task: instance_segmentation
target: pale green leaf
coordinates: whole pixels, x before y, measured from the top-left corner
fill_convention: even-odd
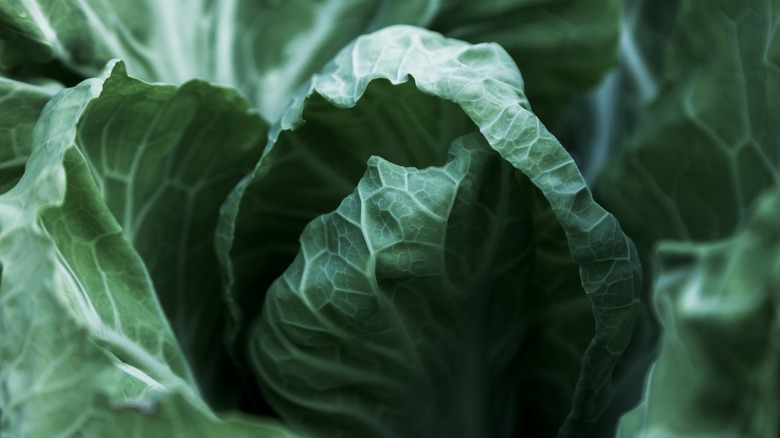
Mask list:
[[[209,402],[218,407],[236,406],[241,396],[240,391],[224,391],[225,387],[245,388],[253,387],[231,361],[225,341],[225,328],[227,315],[213,242],[220,205],[241,178],[250,171],[260,155],[268,126],[235,90],[210,85],[201,81],[191,81],[181,86],[151,85],[127,76],[120,63],[105,82],[101,94],[88,105],[78,123],[76,145],[85,158],[102,198],[122,228],[125,236],[142,258],[154,284],[158,298]]]
[[[0,193],[3,193],[17,183],[23,172],[32,147],[32,134],[33,126],[45,104],[53,97],[54,91],[49,89],[3,78],[0,78]]]
[[[0,3],[0,65],[33,64],[56,60],[86,76],[93,76],[109,59],[122,58],[134,76],[148,81],[179,83],[195,78],[236,87],[250,99],[266,119],[273,120],[282,112],[296,89],[327,62],[347,43],[361,34],[395,23],[425,24],[439,2],[390,2],[371,0],[305,0],[301,1],[255,0],[164,0],[128,2],[115,0],[11,0]]]
[[[142,262],[105,204],[85,159],[76,145],[77,123],[93,99],[97,99],[114,65],[98,77],[57,95],[44,110],[35,128],[32,154],[24,176],[14,188],[0,196],[0,261],[3,270],[0,291],[0,389],[1,430],[4,437],[46,436],[147,436],[151,433],[174,436],[287,436],[287,432],[272,420],[220,419],[205,405],[155,295],[151,281]]]

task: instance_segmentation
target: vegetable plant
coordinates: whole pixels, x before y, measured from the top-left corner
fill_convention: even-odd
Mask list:
[[[100,436],[263,437],[776,437],[780,410],[780,126],[780,0],[507,0],[467,1],[275,0],[5,0],[0,7],[0,435],[9,437]]]

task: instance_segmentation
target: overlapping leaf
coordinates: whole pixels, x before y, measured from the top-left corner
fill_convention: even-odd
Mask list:
[[[780,192],[773,190],[760,200],[744,231],[730,239],[711,244],[666,243],[658,250],[659,266],[653,300],[663,328],[660,355],[648,375],[642,404],[621,419],[619,437],[775,437],[779,430],[777,412],[780,407],[778,371],[780,364],[780,230],[777,219],[780,214]]]
[[[573,95],[581,94],[597,84],[602,77],[617,61],[617,48],[621,27],[622,1],[604,0],[585,2],[574,0],[501,0],[483,1],[445,0],[431,28],[451,37],[465,40],[473,43],[488,42],[497,42],[515,59],[527,83],[526,90],[535,112],[545,123],[552,123],[560,116],[562,105]]]
[[[3,436],[68,436],[76,434],[91,436],[147,436],[152,433],[173,436],[286,436],[287,432],[271,420],[218,419],[204,403],[155,295],[153,285],[142,262],[104,202],[83,153],[77,146],[77,123],[111,77],[111,70],[116,68],[119,81],[126,80],[120,67],[111,66],[99,77],[58,95],[48,104],[36,126],[33,151],[24,176],[14,188],[0,197],[0,262],[3,268],[0,290],[0,380],[0,405]]]
[[[33,126],[45,104],[53,97],[54,91],[49,89],[11,80],[0,78],[0,193],[3,193],[16,184],[21,176],[28,158],[31,152]]]
[[[517,388],[522,382],[517,356],[527,335],[530,306],[524,297],[531,292],[534,266],[532,229],[519,184],[514,184],[514,170],[491,151],[477,133],[455,140],[450,161],[445,166],[422,169],[400,167],[374,156],[369,161],[369,169],[355,191],[334,213],[316,218],[303,232],[301,252],[283,278],[271,288],[265,314],[256,332],[252,354],[274,404],[302,428],[317,436],[511,436],[516,428]]]
[[[515,349],[516,373],[519,411],[507,414],[524,419],[526,431],[553,433],[562,423],[561,436],[581,434],[597,418],[608,394],[610,369],[629,337],[639,281],[639,266],[632,245],[611,216],[594,203],[571,157],[528,110],[519,75],[506,53],[495,45],[472,46],[411,27],[395,27],[361,38],[346,48],[298,97],[269,135],[271,140],[253,175],[242,183],[223,208],[225,216],[219,240],[232,283],[228,285],[239,309],[260,308],[263,292],[280,272],[262,261],[291,258],[298,249],[281,235],[299,236],[304,225],[321,214],[333,210],[356,186],[369,155],[382,155],[387,161],[414,167],[441,166],[452,141],[478,126],[485,150],[513,169],[513,177],[499,185],[525,193],[523,203],[533,206],[530,223],[544,223],[537,234],[531,225],[533,275],[525,281],[537,290],[517,294],[535,318],[519,322],[528,329],[521,347]],[[365,425],[383,421],[385,435],[404,435],[403,413],[379,408],[385,402],[376,386],[360,386],[360,376],[372,374],[378,357],[393,349],[387,340],[410,336],[404,354],[432,356],[414,342],[425,337],[416,324],[404,323],[405,311],[428,312],[412,301],[419,292],[389,298],[390,291],[360,287],[361,274],[376,284],[383,280],[365,264],[378,263],[375,255],[361,251],[387,233],[388,244],[402,251],[386,255],[400,264],[399,277],[416,271],[439,272],[431,264],[445,256],[441,248],[427,248],[441,256],[404,260],[408,236],[432,229],[441,235],[449,211],[433,209],[434,214],[409,214],[409,222],[402,222],[395,211],[426,211],[410,197],[401,202],[376,196],[378,222],[354,224],[357,195],[353,195],[340,207],[348,209],[311,227],[323,230],[304,232],[304,247],[326,252],[312,267],[302,269],[300,259],[273,287],[265,302],[264,322],[252,338],[255,364],[284,418],[309,431],[332,431],[341,424],[345,433],[359,435]],[[395,372],[384,385],[404,388],[415,380],[437,388],[442,382],[428,380],[437,374],[423,365]],[[446,183],[418,193],[436,205],[448,205]],[[465,321],[435,305],[438,317],[463,327],[481,326],[479,322]],[[318,284],[333,282],[330,299],[312,296],[320,288],[306,289],[308,278]],[[346,217],[354,218],[349,225],[325,241],[324,231]],[[411,113],[423,119],[430,114],[438,123],[402,123]],[[467,406],[473,391],[463,391],[453,405]],[[582,326],[596,325],[592,340],[582,339]],[[381,129],[387,119],[408,129],[400,130]],[[426,427],[435,428],[449,417],[436,415]],[[561,404],[544,400],[545,395],[572,406],[569,416]],[[323,344],[316,337],[324,331],[336,334]],[[551,395],[549,382],[558,380],[563,388]],[[351,271],[357,280],[335,288],[335,282],[348,279]],[[290,165],[310,169],[306,172],[285,172]],[[462,331],[445,345],[460,344]],[[475,393],[490,394],[490,385],[483,385]],[[488,345],[499,340],[485,336],[480,340]],[[514,254],[530,252],[521,243]],[[385,99],[390,89],[400,99]],[[437,282],[422,274],[420,282]],[[433,296],[448,296],[446,287]],[[276,194],[279,186],[287,187],[284,195]],[[289,353],[277,354],[281,344]],[[409,285],[401,280],[398,291]],[[374,357],[369,363],[357,358]]]
[[[0,4],[0,65],[14,66],[42,63],[55,60],[87,77],[92,76],[110,59],[123,58],[134,76],[145,80],[178,83],[197,78],[237,87],[247,96],[266,119],[273,120],[280,114],[297,88],[334,56],[341,47],[360,34],[394,23],[423,24],[428,20],[438,2],[382,2],[370,0],[307,0],[298,2],[235,0],[144,0],[131,3],[113,0],[10,0]]]
[[[216,406],[235,406],[240,393],[224,391],[225,385],[240,376],[231,363],[225,344],[225,308],[213,242],[220,205],[239,180],[250,171],[261,152],[267,125],[234,90],[212,86],[200,81],[188,82],[180,87],[152,85],[127,77],[121,64],[106,81],[100,97],[92,101],[79,120],[76,143],[84,156],[106,204],[123,229],[123,233],[143,259],[154,283],[158,297],[209,401]],[[253,386],[243,383],[235,388]]]
[[[652,106],[623,154],[606,168],[598,181],[597,192],[609,209],[615,213],[638,244],[648,249],[656,242],[663,239],[702,241],[726,237],[739,230],[744,223],[751,206],[763,190],[777,183],[780,160],[780,137],[776,121],[780,115],[780,100],[774,97],[780,90],[780,40],[777,36],[780,6],[776,0],[722,1],[708,3],[694,2],[685,5],[679,26],[679,39],[675,42],[665,74],[664,89]]]
[[[340,48],[359,35],[395,24],[428,26],[447,35],[473,42],[494,41],[503,45],[520,65],[530,85],[529,92],[537,112],[546,120],[553,120],[568,97],[592,87],[615,61],[621,3],[615,0],[592,2],[563,1],[493,0],[478,2],[446,1],[410,1],[390,2],[371,0],[280,1],[216,0],[183,1],[179,0],[146,0],[129,5],[113,0],[12,0],[0,6],[0,66],[26,66],[27,71],[42,71],[34,65],[49,62],[45,74],[64,67],[91,76],[111,58],[125,59],[134,75],[146,80],[178,83],[197,77],[236,87],[249,97],[267,120],[275,120],[299,86],[333,57]]]

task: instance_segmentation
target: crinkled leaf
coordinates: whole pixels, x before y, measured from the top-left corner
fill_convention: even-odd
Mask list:
[[[475,42],[498,42],[508,50],[520,65],[530,85],[529,92],[537,112],[546,120],[552,120],[567,97],[591,88],[614,62],[619,32],[621,2],[614,0],[591,2],[538,0],[434,1],[408,1],[348,0],[302,1],[201,0],[193,3],[180,0],[136,1],[131,7],[115,0],[12,0],[0,6],[0,66],[36,65],[54,59],[90,77],[111,58],[124,58],[134,76],[153,81],[180,82],[196,77],[235,86],[251,99],[269,121],[276,119],[298,87],[335,55],[340,48],[359,35],[393,24],[407,24],[428,26],[449,36]]]
[[[668,0],[666,8],[650,2],[635,1],[630,4],[630,11],[641,11],[632,27],[634,46],[629,55],[637,57],[626,66],[640,92],[628,93],[632,97],[641,96],[640,103],[653,99],[637,113],[635,130],[626,143],[620,145],[621,152],[602,171],[596,183],[595,194],[619,219],[638,247],[646,266],[652,266],[657,258],[654,253],[657,243],[667,239],[678,241],[706,241],[728,237],[741,230],[756,199],[767,188],[777,184],[780,159],[780,132],[775,121],[780,115],[780,101],[776,97],[780,91],[780,53],[777,35],[780,4],[774,0],[683,2]],[[644,374],[657,353],[656,346],[659,329],[648,308],[624,357],[624,367],[619,367],[617,388],[624,396],[616,398],[615,413],[637,403]],[[624,112],[637,104],[624,102],[615,112]],[[653,287],[649,282],[642,295],[648,298]]]
[[[527,335],[527,320],[534,317],[524,299],[533,285],[533,239],[530,218],[512,168],[491,151],[477,133],[456,140],[448,164],[423,170],[397,166],[375,156],[368,161],[368,173],[334,213],[316,218],[302,234],[302,251],[280,281],[274,284],[252,347],[256,365],[277,408],[315,436],[510,436],[516,426],[513,413],[518,403],[516,390],[524,378],[517,372],[519,351]]]
[[[0,64],[15,65],[27,63],[40,63],[55,59],[87,76],[92,76],[111,58],[120,58],[126,61],[132,74],[144,80],[178,83],[197,78],[234,86],[241,90],[267,119],[273,120],[280,114],[297,88],[334,56],[341,47],[360,34],[394,23],[423,24],[429,19],[437,2],[390,2],[366,0],[353,1],[343,0],[307,1],[202,0],[194,2],[179,0],[156,0],[129,2],[113,0],[11,0],[0,3]]]
[[[779,433],[777,412],[780,407],[780,382],[777,377],[780,364],[780,229],[777,219],[780,214],[780,192],[774,190],[762,198],[744,231],[730,239],[712,244],[664,243],[658,251],[658,270],[653,301],[664,331],[660,354],[647,378],[644,399],[640,405],[621,419],[618,437],[775,437]]]
[[[525,193],[512,209],[530,206],[529,230],[512,230],[525,241],[510,249],[488,245],[491,258],[510,251],[534,269],[523,282],[534,290],[516,292],[523,307],[512,310],[535,315],[505,329],[521,334],[506,346],[515,364],[506,369],[520,384],[504,393],[514,393],[518,404],[502,406],[507,415],[481,413],[474,418],[523,418],[525,431],[573,436],[586,432],[608,399],[611,369],[630,335],[640,277],[635,251],[615,220],[594,202],[572,159],[529,110],[519,74],[510,57],[496,45],[470,45],[419,29],[399,25],[356,40],[302,91],[270,134],[270,141],[252,176],[244,180],[225,205],[219,240],[240,325],[263,303],[262,294],[298,251],[297,238],[306,224],[342,203],[340,213],[316,220],[303,234],[304,252],[270,291],[260,329],[252,334],[252,358],[275,405],[285,419],[306,430],[359,435],[369,430],[382,436],[403,436],[406,428],[425,420],[384,406],[398,396],[377,388],[396,387],[401,393],[416,381],[428,388],[444,388],[445,377],[422,365],[394,369],[388,364],[389,375],[376,374],[376,363],[401,360],[392,347],[403,340],[403,353],[435,368],[437,359],[452,364],[453,344],[479,345],[461,338],[495,330],[479,323],[489,321],[487,312],[476,312],[464,321],[463,301],[435,307],[416,292],[391,294],[411,285],[409,277],[421,272],[419,282],[441,285],[445,278],[436,266],[445,255],[442,246],[420,244],[422,254],[439,254],[435,258],[415,256],[414,235],[424,242],[444,233],[452,212],[440,206],[461,202],[475,207],[480,202],[456,200],[453,183],[446,184],[447,169],[470,161],[463,157],[444,163],[453,140],[478,127],[484,151],[514,175],[497,185],[508,194]],[[393,193],[397,198],[371,197],[372,206],[362,205],[353,193],[371,155],[383,156],[368,162],[392,175],[406,172],[439,181],[417,191],[423,206],[403,190],[381,189],[374,177],[378,193]],[[424,426],[435,430],[450,418],[474,416],[471,396],[492,397],[485,367],[476,388],[455,393],[450,407],[431,415]],[[369,249],[381,240],[388,245],[387,259],[398,264],[387,279],[367,267],[381,263]],[[437,346],[419,343],[427,331],[442,333],[453,327],[463,327]],[[423,327],[405,318],[417,311],[435,318],[437,323]],[[343,218],[373,208],[372,222],[352,223]],[[498,340],[482,335],[480,348],[503,350]],[[453,290],[431,288],[428,293],[439,302]],[[474,224],[465,222],[463,239],[477,239]],[[490,266],[488,277],[505,279],[499,263]],[[486,189],[463,190],[464,200],[491,191]],[[518,425],[490,423],[487,427],[503,432]],[[382,185],[397,187],[397,176],[380,179]],[[479,232],[501,235],[501,218],[496,226]],[[457,358],[479,356],[479,351],[459,351]],[[595,325],[595,333],[583,337],[582,326]],[[397,166],[435,167],[418,172]],[[466,209],[472,219],[488,213]],[[342,232],[323,231],[342,223]],[[482,284],[464,271],[469,284]],[[288,353],[282,354],[271,345],[284,345]],[[304,268],[301,257],[316,262]],[[360,286],[360,281],[376,286],[370,290]],[[420,406],[425,402],[412,399],[409,406]],[[265,260],[285,260],[272,267]],[[465,181],[480,180],[469,172]],[[471,430],[490,434],[475,424]],[[501,261],[518,265],[516,257]],[[307,290],[308,278],[317,286]],[[400,212],[410,212],[402,222]],[[457,262],[467,267],[468,258]]]
[[[560,113],[562,104],[573,95],[580,94],[595,86],[602,77],[616,62],[621,23],[622,2],[618,0],[581,1],[573,0],[491,0],[483,1],[445,0],[431,28],[451,37],[473,42],[497,42],[514,58],[520,69],[526,82],[526,91],[536,114],[547,123],[555,121]]]
[[[33,152],[23,177],[13,189],[0,196],[0,262],[2,266],[2,284],[0,288],[0,380],[1,430],[4,436],[66,436],[80,434],[91,436],[147,436],[151,433],[172,436],[284,436],[289,434],[272,420],[218,419],[204,403],[155,295],[152,283],[142,262],[102,199],[86,159],[76,146],[77,124],[90,102],[97,98],[112,68],[99,77],[57,95],[44,110],[35,128]]]

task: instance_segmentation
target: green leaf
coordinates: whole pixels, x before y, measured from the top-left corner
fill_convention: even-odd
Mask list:
[[[201,398],[172,331],[157,300],[147,270],[100,196],[100,191],[80,150],[76,147],[77,123],[90,103],[98,97],[114,65],[109,67],[101,76],[57,95],[47,106],[35,127],[33,152],[21,181],[13,189],[0,196],[0,262],[3,268],[0,290],[0,379],[0,408],[2,412],[0,431],[6,436],[146,436],[153,432],[171,436],[284,436],[290,435],[272,420],[248,420],[230,416],[222,420],[212,413]]]
[[[488,424],[500,431],[521,430],[575,437],[586,432],[608,399],[611,368],[629,338],[641,275],[634,248],[614,219],[594,202],[572,158],[529,110],[518,71],[509,56],[496,45],[470,45],[416,28],[397,26],[355,40],[302,91],[270,133],[270,141],[253,174],[246,178],[226,202],[217,243],[225,264],[241,337],[263,301],[263,293],[295,256],[302,230],[303,252],[265,298],[261,328],[251,334],[253,358],[269,396],[283,417],[308,432],[404,436],[404,429],[424,421],[429,430],[448,430],[447,419],[473,416],[469,408],[493,396],[489,376],[507,371],[517,385],[499,390],[516,398],[517,405],[502,406],[507,415],[479,413],[470,429],[481,435],[487,418],[523,419],[524,424]],[[488,349],[497,327],[489,327],[487,311],[463,320],[465,300],[449,303],[442,297],[467,293],[423,286],[437,306],[414,293],[393,293],[422,285],[443,285],[445,272],[435,266],[447,253],[440,245],[420,244],[447,233],[456,202],[464,204],[463,242],[489,235],[485,256],[501,258],[508,252],[506,263],[533,269],[523,281],[529,291],[514,290],[517,308],[502,310],[534,315],[501,328],[511,331],[524,325],[526,333],[510,337],[515,344],[505,353],[513,365],[484,374],[487,367],[479,364],[473,388],[456,394],[451,406],[426,418],[415,418],[414,410],[381,409],[387,403],[397,407],[397,394],[383,390],[389,386],[406,392],[415,381],[429,388],[446,388],[434,368],[451,363],[459,343]],[[474,173],[451,170],[472,161],[459,153],[446,165],[451,143],[466,133],[474,133],[462,143],[479,145],[501,172],[488,172],[475,162]],[[449,273],[451,282],[461,274],[467,284],[502,283],[509,277],[499,263],[486,265],[486,277],[475,276],[467,269]],[[496,229],[480,229],[469,221],[495,213],[477,208],[481,205],[512,205],[507,216],[496,214]],[[444,176],[450,171],[468,181],[491,180],[482,188],[456,190]],[[461,326],[462,330],[438,346],[414,341]],[[401,359],[392,347],[402,340],[404,356],[419,357],[421,365],[392,368]],[[396,188],[404,173],[424,186],[414,196]],[[522,213],[525,204],[531,214],[509,239],[501,232]],[[359,208],[376,212],[358,227],[347,220]],[[367,250],[381,241],[400,252],[388,250],[386,262]],[[371,207],[359,203],[360,190],[372,188],[385,195],[371,197]],[[415,324],[414,311],[437,320],[427,326]],[[496,203],[487,198],[503,192],[518,202]],[[480,260],[454,256],[460,266],[480,266]],[[479,358],[479,351],[458,351],[456,358]],[[385,383],[375,366],[388,360]],[[386,274],[364,268],[384,264]],[[272,345],[283,345],[288,352],[282,356]],[[363,178],[367,162],[376,169]],[[595,326],[595,332],[585,334],[582,327]],[[360,287],[360,282],[376,285],[371,290]],[[314,219],[338,208],[338,214]],[[496,185],[497,175],[511,175]],[[443,348],[438,358],[431,348]]]
[[[586,95],[571,100],[565,108],[563,116],[558,125],[554,127],[554,132],[574,155],[586,179],[590,182],[594,181],[601,170],[625,145],[626,140],[633,132],[646,112],[648,104],[660,95],[668,64],[668,54],[678,30],[678,22],[682,0],[626,0],[624,4],[617,66],[607,73],[596,89]]]
[[[597,183],[596,191],[609,210],[614,212],[640,247],[651,248],[655,242],[665,239],[703,241],[727,237],[741,229],[753,204],[763,190],[779,183],[780,137],[775,121],[780,117],[780,100],[774,98],[780,91],[780,40],[777,36],[780,3],[775,0],[722,1],[685,3],[678,26],[679,34],[672,48],[662,93],[649,109],[624,152],[603,171]]]
[[[272,402],[291,422],[315,435],[382,436],[515,436],[519,431],[552,435],[560,425],[560,404],[569,404],[573,376],[560,371],[573,364],[575,379],[579,368],[579,354],[566,349],[583,349],[592,334],[580,333],[581,339],[561,337],[568,333],[550,328],[567,316],[582,324],[582,311],[590,312],[586,297],[578,287],[579,297],[552,304],[536,296],[557,291],[537,283],[534,272],[544,260],[537,257],[530,208],[522,202],[525,187],[515,180],[515,170],[487,147],[481,135],[473,134],[454,141],[451,160],[444,167],[404,168],[373,156],[369,161],[369,169],[353,194],[333,214],[318,217],[303,233],[301,253],[282,279],[272,286],[263,317],[255,330],[254,357]]]
[[[4,193],[18,182],[23,172],[32,147],[32,134],[33,126],[44,106],[54,95],[54,91],[49,89],[3,78],[0,78],[0,193]]]
[[[334,213],[318,217],[303,231],[301,252],[285,275],[272,286],[263,317],[255,333],[252,355],[274,405],[296,425],[316,436],[510,436],[513,431],[518,387],[524,378],[517,371],[520,351],[534,314],[524,297],[533,292],[534,247],[530,216],[512,168],[489,149],[478,133],[456,139],[447,165],[420,170],[398,166],[375,156],[368,160],[368,170],[353,194],[346,198]]]
[[[535,112],[546,124],[556,121],[566,100],[595,86],[607,71],[616,64],[618,43],[621,25],[622,2],[618,0],[581,1],[571,0],[488,0],[479,2],[460,0],[445,0],[431,28],[448,36],[475,43],[486,42],[496,42],[509,52],[519,66],[527,85],[526,90]]]
[[[644,399],[640,405],[621,419],[619,437],[775,437],[779,433],[777,412],[780,407],[778,371],[780,364],[780,230],[776,219],[780,213],[780,192],[774,190],[762,197],[743,231],[730,239],[708,244],[667,242],[659,248],[656,286],[653,300],[664,330],[660,354],[647,378]]]
[[[639,0],[631,3],[629,10],[638,14],[632,27],[634,46],[631,55],[636,57],[627,70],[640,92],[618,94],[641,98],[638,112],[636,102],[621,102],[615,113],[635,110],[634,129],[628,140],[619,145],[620,152],[600,173],[594,189],[597,197],[620,221],[637,246],[647,270],[656,271],[656,246],[667,240],[678,242],[704,242],[730,237],[744,229],[750,211],[763,191],[778,184],[780,158],[780,133],[774,120],[780,118],[780,102],[775,97],[780,91],[780,54],[777,35],[780,4],[774,0],[696,2],[664,1],[665,6]],[[641,311],[634,338],[618,368],[616,386],[623,396],[616,397],[615,414],[639,402],[642,381],[656,354],[660,328],[649,306]],[[648,303],[655,285],[648,281],[642,295]]]
[[[151,85],[127,76],[123,64],[119,64],[105,81],[100,96],[92,100],[79,120],[76,145],[85,158],[102,198],[122,228],[125,236],[142,258],[154,283],[158,298],[192,367],[198,382],[211,406],[232,407],[237,405],[240,391],[225,391],[224,387],[252,388],[249,383],[233,384],[225,383],[244,379],[230,359],[225,343],[226,309],[213,241],[220,205],[242,177],[251,171],[261,152],[267,126],[255,111],[249,109],[248,102],[234,90],[210,85],[201,81],[191,81],[181,86]]]
[[[36,64],[56,59],[87,77],[92,76],[110,59],[123,58],[134,76],[148,81],[178,83],[197,78],[236,87],[244,93],[267,120],[275,120],[299,86],[328,61],[347,43],[362,33],[395,23],[424,24],[432,14],[437,2],[391,2],[332,0],[299,2],[239,0],[206,0],[194,2],[179,0],[162,0],[129,4],[118,0],[11,0],[0,3],[0,65]]]

